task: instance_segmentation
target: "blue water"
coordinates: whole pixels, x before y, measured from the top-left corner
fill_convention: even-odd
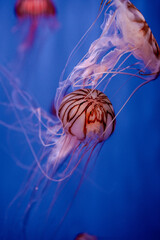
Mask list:
[[[79,232],[87,232],[96,236],[100,239],[113,240],[160,240],[160,112],[160,83],[158,79],[140,89],[130,101],[118,117],[115,132],[105,143],[89,176],[85,178],[67,215],[55,235],[56,227],[64,216],[67,207],[77,186],[79,178],[79,173],[71,178],[51,212],[48,222],[45,217],[48,204],[54,196],[54,190],[50,187],[41,203],[30,215],[26,225],[25,235],[21,232],[22,227],[17,214],[21,209],[17,203],[10,208],[9,205],[18,192],[27,174],[27,170],[21,164],[28,165],[34,160],[23,134],[12,131],[0,125],[0,238],[9,239],[39,239],[72,240]],[[54,31],[45,31],[45,37],[43,29],[39,29],[38,36],[32,49],[28,51],[24,61],[17,71],[18,59],[16,50],[23,39],[23,26],[19,25],[13,11],[15,0],[0,1],[0,63],[4,65],[20,78],[23,86],[38,102],[40,106],[49,112],[53,100],[60,76],[69,55],[79,40],[95,19],[101,1],[89,0],[54,0],[57,8],[57,20],[60,26]],[[160,44],[160,36],[159,31],[160,17],[159,13],[160,5],[159,0],[150,1],[146,0],[132,1],[145,17],[158,43]],[[99,25],[103,22],[103,17],[98,20],[97,25],[88,36],[81,48],[71,61],[66,71],[66,78],[74,66],[87,51],[92,41],[96,39],[100,33]],[[1,117],[7,121],[12,114],[6,111],[0,112]],[[4,97],[0,88],[0,101]],[[17,31],[12,30],[17,27]]]

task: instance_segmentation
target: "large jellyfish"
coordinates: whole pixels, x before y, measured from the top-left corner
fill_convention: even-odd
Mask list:
[[[140,11],[128,0],[115,0],[109,1],[105,0],[103,5],[97,18],[98,18],[104,9],[104,20],[101,26],[102,32],[99,38],[92,43],[88,51],[80,61],[74,68],[74,69],[64,82],[61,78],[59,89],[57,92],[56,105],[59,106],[61,99],[70,87],[73,89],[85,87],[100,88],[108,94],[111,92],[110,85],[113,85],[114,93],[116,97],[117,92],[121,92],[122,87],[132,80],[134,86],[130,95],[125,98],[123,95],[124,100],[118,112],[122,110],[125,105],[137,90],[144,85],[157,78],[160,72],[160,49],[149,27]],[[137,87],[135,85],[137,81]]]
[[[59,195],[60,190],[64,184],[75,171],[80,171],[82,175],[76,194],[87,170],[90,161],[92,165],[104,142],[106,140],[111,136],[115,129],[115,125],[116,121],[113,107],[107,96],[99,90],[94,90],[87,88],[83,89],[79,89],[66,95],[63,99],[58,110],[57,118],[53,119],[34,102],[27,92],[21,90],[17,84],[17,79],[14,79],[10,73],[5,68],[1,66],[1,85],[5,96],[8,100],[9,104],[3,105],[15,114],[16,119],[14,123],[6,122],[1,119],[0,123],[6,127],[19,132],[23,133],[29,146],[35,161],[33,165],[30,169],[26,185],[22,189],[11,205],[13,205],[17,202],[24,202],[29,193],[29,202],[26,203],[22,224],[23,232],[26,232],[28,220],[37,201],[43,197],[45,191],[52,182],[57,182],[58,184],[57,189],[55,190],[50,208],[53,206]],[[35,138],[36,134],[39,138],[38,142],[35,143]],[[9,88],[11,90],[14,86],[14,90],[10,96]],[[37,152],[37,148],[41,147],[40,153]]]
[[[58,146],[58,151],[53,150],[54,154],[58,152],[57,162],[59,161],[58,159],[62,159],[67,156],[65,155],[72,150],[77,154],[76,159],[79,159],[77,153],[79,154],[85,153],[87,149],[91,151],[91,155],[94,149],[98,143],[102,142],[107,139],[113,132],[115,128],[115,117],[113,108],[111,103],[109,99],[101,92],[97,90],[92,91],[91,89],[79,89],[65,96],[62,101],[59,109],[58,114],[62,122],[65,134],[62,139],[62,143],[59,145],[64,147],[60,151]],[[73,159],[68,165],[67,168],[69,168],[69,164],[72,164]],[[76,151],[80,148],[80,151]]]
[[[19,50],[23,52],[32,46],[34,42],[38,26],[41,22],[42,28],[44,24],[42,21],[43,20],[45,24],[45,25],[49,25],[50,28],[55,28],[57,24],[56,21],[55,17],[56,13],[56,9],[52,1],[50,0],[18,0],[15,5],[15,12],[20,22],[29,21],[29,31],[26,38],[22,44],[20,45]],[[47,22],[46,24],[45,22],[46,20]]]
[[[58,110],[57,117],[54,121],[43,110],[36,106],[27,93],[27,92],[20,90],[16,82],[17,80],[13,79],[7,70],[1,66],[1,70],[5,77],[9,77],[12,85],[15,89],[12,93],[11,98],[9,95],[8,90],[2,80],[1,84],[9,102],[13,102],[7,106],[13,108],[20,124],[26,135],[27,133],[25,129],[29,128],[31,122],[36,118],[38,125],[38,135],[42,145],[45,147],[45,154],[49,151],[46,164],[44,164],[44,158],[41,159],[43,165],[38,159],[37,162],[38,166],[43,174],[49,179],[55,181],[61,181],[71,175],[74,170],[80,163],[84,156],[91,152],[88,156],[88,161],[91,157],[92,153],[98,144],[104,142],[114,132],[116,120],[113,107],[107,96],[99,90],[92,90],[88,88],[83,89],[79,89],[66,95],[63,99]],[[28,117],[23,119],[23,111],[25,115],[25,109]],[[1,122],[4,126],[8,127],[9,124]],[[12,125],[11,128],[16,129],[16,126]],[[32,130],[36,132],[36,128]],[[68,160],[65,159],[69,156]],[[20,114],[21,118],[18,118]],[[36,123],[34,123],[35,127]]]

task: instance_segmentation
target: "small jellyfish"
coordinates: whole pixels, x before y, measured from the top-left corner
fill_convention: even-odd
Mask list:
[[[15,5],[15,11],[16,15],[21,22],[25,22],[23,21],[26,20],[29,22],[29,31],[26,38],[22,44],[20,45],[19,50],[23,52],[25,50],[29,48],[33,45],[38,26],[41,22],[43,20],[47,21],[48,22],[44,24],[47,25],[50,27],[55,28],[57,23],[56,22],[55,15],[56,17],[56,10],[55,6],[51,0],[18,0]]]
[[[128,95],[119,110],[119,113],[137,90],[144,85],[157,78],[160,72],[160,48],[143,16],[137,8],[128,0],[115,0],[109,1],[105,0],[98,16],[104,11],[104,20],[101,26],[102,32],[99,38],[92,43],[88,51],[85,55],[74,68],[70,75],[69,75],[65,81],[61,81],[57,92],[56,103],[58,107],[65,93],[70,87],[73,90],[84,87],[99,88],[108,95],[110,91],[109,87],[112,83],[115,93],[120,92],[126,81],[130,82],[130,78],[134,80],[133,87],[137,83],[137,84],[132,91],[129,96]],[[121,84],[120,82],[123,77],[123,81]],[[118,79],[115,83],[114,79]],[[114,89],[116,85],[118,89]]]
[[[75,239],[76,240],[97,240],[97,237],[92,235],[90,235],[87,233],[81,233],[77,235]]]

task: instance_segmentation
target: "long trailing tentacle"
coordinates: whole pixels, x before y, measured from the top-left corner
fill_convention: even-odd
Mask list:
[[[75,192],[74,193],[74,194],[71,201],[70,202],[66,210],[57,227],[55,231],[54,232],[54,236],[56,236],[56,235],[64,221],[64,220],[68,214],[78,193],[81,186],[86,173],[87,168],[90,161],[91,157],[92,156],[94,151],[97,146],[97,142],[95,145],[95,143],[91,143],[93,141],[89,142],[92,144],[89,144],[89,149],[86,149],[86,151],[87,151],[91,150],[89,155],[85,163],[83,170],[83,174],[82,174],[79,182]],[[84,154],[82,155],[82,159],[86,153],[84,151]]]
[[[60,181],[63,179],[56,179],[52,178],[48,175],[46,170],[43,167],[40,160],[38,158],[28,134],[28,131],[33,130],[32,134],[39,136],[40,143],[38,144],[42,144],[42,149],[44,149],[46,153],[47,151],[49,157],[49,151],[51,152],[54,147],[58,144],[61,145],[58,147],[62,148],[62,146],[59,141],[59,143],[56,142],[62,139],[61,138],[64,134],[62,127],[58,119],[55,123],[52,120],[43,110],[36,106],[34,106],[33,102],[29,95],[25,92],[20,89],[15,78],[2,66],[0,66],[0,69],[1,73],[11,85],[13,87],[13,91],[16,91],[16,94],[19,99],[14,102],[12,96],[6,87],[2,79],[1,80],[1,86],[6,95],[8,100],[11,105],[13,111],[16,117],[18,126],[16,127],[10,125],[11,126],[10,128],[15,130],[19,129],[19,131],[23,133],[30,149],[33,156],[37,164],[43,175],[47,178],[52,181]],[[22,114],[24,110],[24,112],[26,111],[29,116],[28,115],[29,120],[27,120],[27,117],[23,118],[25,122],[22,122],[22,118],[21,120],[19,113]],[[36,122],[34,125],[35,127],[29,125],[33,118],[35,118]],[[9,125],[9,124],[5,123],[6,122],[1,121],[4,126],[8,127]],[[56,158],[55,160],[56,166],[58,162],[56,163]],[[21,99],[22,103],[19,103]],[[42,132],[42,127],[43,129],[43,135]],[[52,166],[50,165],[50,167],[54,167]],[[70,174],[67,176],[70,176],[71,172]],[[44,134],[45,131],[45,136]],[[28,129],[27,128],[28,125]],[[57,160],[58,161],[58,157]]]

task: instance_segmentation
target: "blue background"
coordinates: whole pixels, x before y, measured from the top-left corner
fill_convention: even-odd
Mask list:
[[[99,155],[94,168],[88,177],[84,180],[71,208],[57,234],[54,234],[55,226],[62,218],[76,188],[76,175],[69,182],[67,188],[55,205],[48,222],[44,224],[42,219],[47,211],[45,201],[49,201],[54,195],[54,191],[48,191],[46,199],[29,218],[26,235],[27,239],[73,239],[79,232],[87,232],[96,236],[100,239],[138,239],[142,240],[151,239],[160,240],[160,112],[160,84],[159,79],[145,86],[136,93],[118,117],[115,133],[104,145]],[[57,20],[60,26],[55,30],[45,30],[39,27],[38,35],[32,48],[27,53],[24,60],[18,69],[19,59],[17,53],[17,49],[23,38],[25,29],[22,24],[19,25],[14,13],[14,0],[0,0],[0,62],[13,72],[13,75],[19,77],[25,89],[38,101],[40,106],[49,112],[53,100],[60,76],[69,55],[76,44],[95,19],[101,1],[89,0],[55,0],[57,11]],[[20,239],[19,228],[13,229],[12,223],[16,217],[18,209],[17,205],[10,210],[4,227],[4,221],[9,204],[17,193],[27,173],[25,169],[18,165],[21,161],[27,165],[32,158],[29,149],[23,135],[19,135],[0,125],[0,233],[5,232],[6,239]],[[153,32],[158,43],[160,43],[160,36],[159,32],[160,18],[159,14],[160,4],[159,0],[150,1],[146,0],[134,0],[133,4],[141,11]],[[103,20],[103,16],[89,35],[78,53],[72,59],[66,72],[66,76],[70,73],[74,66],[87,51],[92,41],[100,35],[99,25]],[[7,120],[7,110],[0,113]],[[17,27],[17,31],[12,30]]]

